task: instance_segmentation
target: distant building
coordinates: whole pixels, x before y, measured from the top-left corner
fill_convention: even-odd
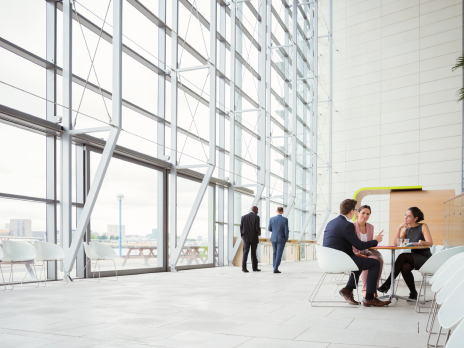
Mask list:
[[[109,239],[112,236],[117,237],[115,236],[119,237],[119,225],[107,225],[107,231],[106,235],[107,235]],[[126,238],[125,225],[122,225],[121,228],[121,239],[122,239]]]
[[[203,237],[204,236],[198,236],[197,239],[198,242],[202,242],[204,240]]]
[[[5,223],[5,230],[10,230],[10,224],[9,223]]]
[[[152,229],[152,233],[150,237],[150,239],[158,240],[157,239],[159,238],[157,236],[158,232],[157,234],[157,229],[155,228],[156,229]]]
[[[10,219],[10,235],[24,237],[33,237],[32,231],[31,228],[31,224],[32,224],[30,219]]]
[[[2,229],[1,231],[0,229],[0,234],[1,236],[8,235],[9,235],[10,231],[9,229]]]

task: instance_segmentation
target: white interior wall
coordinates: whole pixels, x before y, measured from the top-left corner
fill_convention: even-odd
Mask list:
[[[457,194],[461,192],[462,144],[462,103],[457,103],[456,92],[462,85],[462,71],[450,71],[462,49],[462,1],[456,0],[333,0],[334,57],[333,170],[333,202],[331,219],[337,215],[340,201],[351,197],[359,188],[371,186],[393,186],[422,185],[425,190],[442,189],[455,189]],[[373,210],[371,220],[377,232],[383,229],[388,233],[389,215],[389,196],[374,196],[366,198],[363,202],[372,206]],[[321,39],[319,44],[320,80],[320,100],[328,99],[323,90],[327,88],[328,67],[328,53]],[[319,36],[325,35],[327,31],[329,0],[320,0]],[[328,141],[328,127],[324,125],[324,109],[320,107],[321,121],[319,125],[319,152],[323,151]]]

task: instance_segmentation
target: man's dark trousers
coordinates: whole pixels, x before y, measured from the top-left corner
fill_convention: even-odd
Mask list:
[[[364,258],[356,256],[351,257],[358,267],[360,271],[355,271],[351,275],[347,284],[348,287],[356,288],[356,284],[359,284],[359,276],[363,270],[369,270],[367,280],[367,284],[366,293],[371,294],[376,294],[376,287],[379,274],[380,270],[380,263],[378,260],[370,258]],[[354,274],[356,278],[356,283],[355,283],[353,275]]]
[[[242,266],[242,270],[248,269],[247,268],[247,264],[248,254],[251,247],[251,255],[252,269],[255,270],[258,268],[257,250],[258,242],[249,242],[243,241],[243,251]]]
[[[279,266],[280,266],[282,256],[284,248],[285,248],[286,242],[272,242],[273,250],[273,270],[276,271],[277,271]]]

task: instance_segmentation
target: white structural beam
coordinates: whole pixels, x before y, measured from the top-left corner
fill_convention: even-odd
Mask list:
[[[177,136],[178,132],[177,128],[178,114],[178,75],[177,71],[178,65],[178,39],[179,17],[179,4],[178,0],[172,0],[172,15],[171,50],[171,66],[173,69],[171,73],[171,152],[170,159],[173,166],[169,174],[170,179],[169,184],[169,247],[170,261],[176,252],[177,242],[177,171],[176,167],[178,158],[177,153]],[[177,259],[175,263],[170,262],[171,268],[175,267]]]
[[[209,151],[208,162],[209,166],[204,176],[198,192],[188,217],[181,236],[178,243],[175,247],[171,246],[170,263],[171,271],[176,271],[176,265],[198,211],[207,189],[211,178],[216,166],[216,103],[217,99],[216,95],[217,87],[216,75],[217,39],[216,35],[217,31],[217,4],[216,0],[210,0],[210,34],[209,87],[210,92],[209,109]],[[177,1],[173,1],[173,24],[174,26],[174,17],[176,17],[176,27],[178,28],[178,6],[174,5]],[[176,63],[174,66],[177,67],[177,48],[175,54]],[[171,170],[177,178],[177,169]],[[178,46],[174,42],[172,46]],[[171,245],[175,245],[171,239]],[[214,248],[210,252],[214,254]],[[174,10],[177,10],[177,15],[175,14]],[[172,208],[177,209],[177,205]],[[177,120],[177,112],[175,117]],[[177,195],[177,191],[173,194]]]
[[[311,184],[312,202],[317,206],[317,194],[318,190],[317,185],[317,177],[318,159],[317,155],[318,147],[318,90],[319,81],[318,60],[318,8],[318,4],[316,1],[313,6],[313,10],[311,13],[313,17],[313,36],[315,43],[313,46],[312,66],[313,74],[316,78],[312,81],[313,85],[313,102],[311,106],[312,110],[311,131],[311,143],[312,147],[311,166]],[[312,219],[311,232],[311,239],[316,239],[316,228],[317,218]]]
[[[57,164],[57,140],[55,135],[48,135],[46,138],[46,198],[50,200],[57,201],[57,196],[56,192],[57,184],[57,172],[56,168]],[[57,41],[56,29],[57,25],[57,11],[55,2],[46,2],[46,60],[55,64],[57,56]],[[48,121],[54,122],[56,114],[56,75],[54,69],[51,67],[46,70],[46,98],[49,102],[46,103],[46,117]],[[57,208],[56,203],[46,203],[46,239],[48,243],[56,244],[57,218]],[[57,272],[57,262],[47,262],[47,279],[51,280],[56,278]]]
[[[76,231],[70,247],[67,251],[64,261],[65,269],[66,274],[69,276],[74,264],[76,256],[81,245],[85,231],[89,222],[100,190],[120,133],[122,125],[122,6],[123,0],[113,0],[113,42],[112,90],[112,123],[114,126],[111,130],[94,177],[85,203],[77,223]],[[61,178],[61,180],[71,179],[71,173],[68,178]],[[64,5],[64,14],[66,8]],[[71,218],[71,213],[68,218]]]
[[[298,88],[298,83],[297,76],[298,72],[297,68],[298,56],[298,45],[297,41],[298,39],[297,35],[298,33],[297,29],[298,23],[298,11],[296,10],[297,0],[293,0],[292,27],[292,40],[293,42],[292,59],[292,123],[291,121],[292,129],[291,158],[292,162],[291,179],[290,177],[291,187],[291,191],[293,202],[297,197],[297,190],[296,186],[297,182],[297,155],[296,157],[297,149],[297,126],[298,100],[297,96]],[[296,225],[296,215],[294,210],[290,216],[290,239],[293,239]],[[287,207],[288,213],[289,214],[293,207],[293,203],[291,206]]]
[[[167,182],[164,177],[165,173],[158,171],[157,174],[157,243],[157,267],[168,267],[164,264],[166,245],[165,230],[165,211],[166,207],[165,200],[165,182]],[[165,130],[166,106],[166,74],[159,74],[158,77],[157,113],[158,117],[157,126],[157,154],[158,158],[165,159],[165,147],[166,143]],[[158,36],[158,62],[160,69],[166,71],[166,27],[161,25],[157,26]],[[158,1],[158,15],[161,21],[166,22],[166,1]]]
[[[226,44],[225,40],[221,40],[219,46],[219,54],[218,69],[221,73],[218,83],[218,99],[219,103],[218,107],[222,111],[219,116],[218,133],[219,146],[218,159],[218,175],[219,179],[225,180],[226,176],[225,169],[226,164],[225,159],[225,149],[226,145],[225,140],[225,125],[226,121],[225,116],[226,108],[225,110],[226,96],[225,84],[226,66]],[[218,234],[218,266],[224,266],[224,260],[225,212],[225,191],[224,187],[218,187],[218,200],[217,204],[218,214]],[[221,37],[225,38],[227,29],[226,22],[227,15],[226,12],[226,4],[221,1],[219,13],[219,32]],[[233,124],[233,116],[230,123]]]
[[[328,113],[329,121],[328,119],[329,133],[329,152],[328,154],[329,158],[327,166],[325,166],[328,171],[328,202],[327,211],[323,221],[317,234],[315,237],[316,242],[318,241],[321,235],[325,228],[328,219],[331,213],[332,205],[332,138],[332,121],[333,99],[333,12],[333,4],[332,0],[329,0],[329,26],[328,30],[329,48],[329,84],[328,107]],[[316,9],[317,7],[317,1],[316,3]]]
[[[72,233],[72,142],[72,136],[69,132],[72,128],[72,20],[72,8],[70,0],[63,1],[63,72],[62,77],[63,83],[63,97],[62,120],[62,125],[65,131],[61,136],[61,176],[60,189],[61,194],[60,201],[60,243],[65,252],[68,252],[71,243]]]
[[[265,76],[265,91],[266,95],[265,102],[265,136],[266,140],[265,149],[265,179],[264,183],[266,187],[266,219],[269,220],[271,215],[270,208],[271,184],[271,144],[272,140],[271,127],[271,69],[272,53],[271,48],[272,40],[271,42],[272,18],[271,2],[266,0],[265,12],[266,10],[266,29],[265,33],[266,41],[264,47],[266,47],[266,55],[267,59],[265,59],[266,68],[264,76]],[[264,221],[265,231],[265,236],[269,237],[269,232],[267,226],[267,221]]]
[[[235,194],[234,189],[236,177],[235,172],[235,152],[236,154],[235,140],[236,134],[235,119],[235,94],[236,58],[235,60],[236,50],[236,11],[236,3],[232,1],[230,4],[230,19],[231,23],[230,44],[230,96],[229,98],[231,114],[229,125],[229,139],[230,143],[229,154],[229,162],[230,180],[231,184],[228,189],[228,218],[227,235],[228,239],[227,258],[229,266],[233,266],[232,263],[237,249],[240,244],[240,240],[237,238],[234,246],[235,216]]]

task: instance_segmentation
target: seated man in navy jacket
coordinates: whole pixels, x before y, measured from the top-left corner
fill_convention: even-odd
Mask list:
[[[357,200],[347,199],[340,204],[340,215],[327,224],[324,235],[323,246],[339,250],[349,255],[358,267],[359,271],[353,272],[356,279],[356,283],[352,273],[346,286],[339,292],[349,304],[359,305],[359,302],[355,301],[352,291],[356,288],[361,271],[368,270],[366,296],[363,300],[363,305],[368,307],[372,306],[379,307],[387,305],[392,301],[380,301],[375,297],[377,280],[380,272],[380,263],[377,259],[357,257],[352,250],[353,245],[357,250],[364,250],[376,246],[381,242],[383,237],[381,232],[371,241],[364,242],[359,239],[356,233],[355,228],[351,220],[355,213]]]

